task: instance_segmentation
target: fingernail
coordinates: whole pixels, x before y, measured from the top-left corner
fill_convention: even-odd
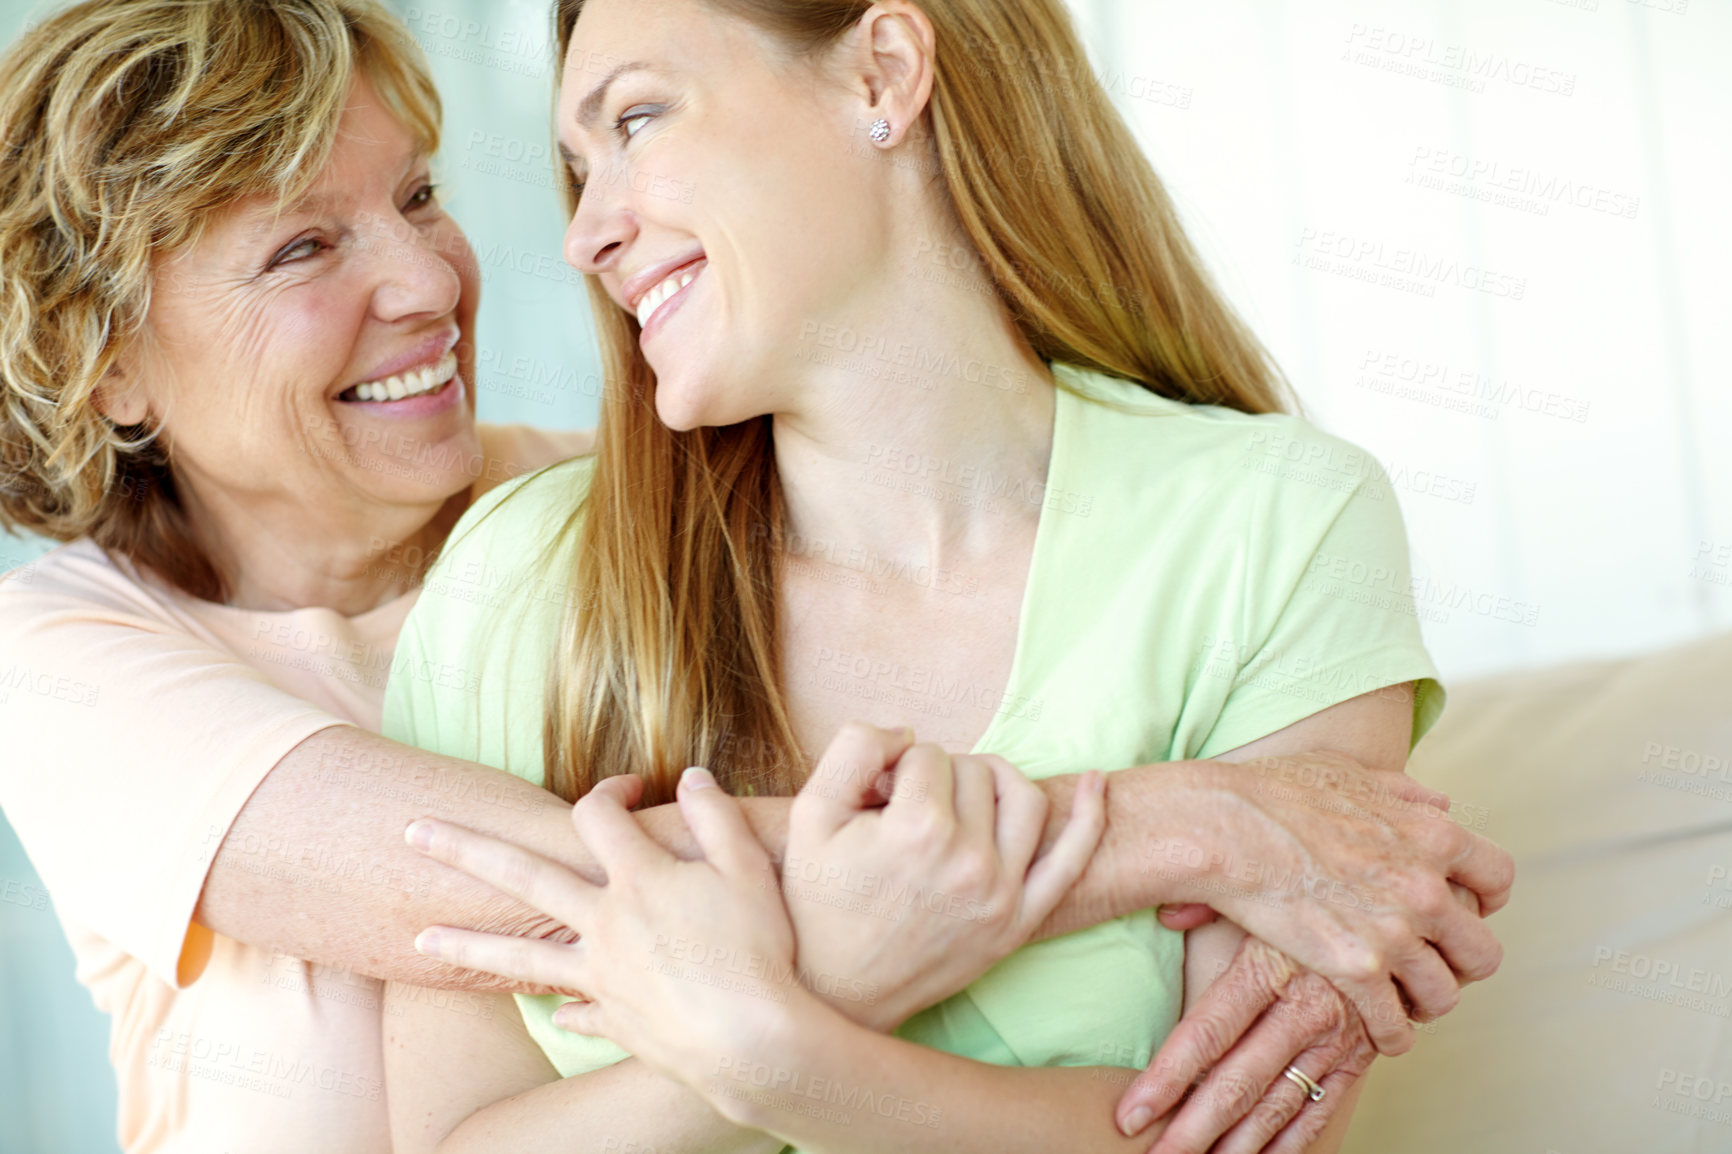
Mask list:
[[[432,929],[427,929],[418,934],[414,943],[417,952],[428,956],[437,956],[440,944],[438,931]]]
[[[1122,1132],[1128,1137],[1134,1137],[1148,1127],[1153,1119],[1152,1111],[1146,1107],[1138,1107],[1127,1117],[1122,1126]]]
[[[424,820],[417,820],[406,826],[405,837],[408,844],[421,851],[425,851],[430,848],[433,832],[432,826]]]
[[[714,787],[716,783],[712,775],[706,768],[699,766],[689,766],[683,773],[679,784],[685,789],[697,789]]]

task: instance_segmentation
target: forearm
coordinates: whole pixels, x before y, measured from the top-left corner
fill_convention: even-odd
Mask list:
[[[776,1154],[784,1144],[779,1138],[730,1122],[715,1111],[696,1092],[631,1058],[592,1072],[555,1081],[488,1106],[467,1117],[436,1149],[438,1154],[495,1154],[502,1151],[541,1150],[578,1154],[640,1150],[660,1154]]]
[[[1159,849],[1192,834],[1195,825],[1190,808],[1179,803],[1185,795],[1185,776],[1198,762],[1184,761],[1150,764],[1108,773],[1106,799],[1107,823],[1100,843],[1082,876],[1034,935],[1034,941],[1069,933],[1120,916],[1174,901],[1188,900],[1186,886],[1195,889],[1196,872],[1164,869]],[[1039,781],[1048,798],[1049,808],[1041,852],[1048,850],[1069,815],[1079,775],[1061,775]]]
[[[1279,755],[1256,744],[1214,758],[1149,764],[1108,773],[1107,822],[1102,840],[1083,875],[1034,936],[1034,941],[1061,935],[1140,910],[1207,897],[1207,884],[1199,895],[1199,882],[1212,865],[1203,844],[1219,805],[1199,784],[1195,771],[1214,762],[1244,763]],[[1040,852],[1050,848],[1069,813],[1078,775],[1062,775],[1041,780],[1050,807]],[[1350,758],[1369,770],[1394,776],[1404,775],[1405,755],[1382,752]],[[1350,756],[1331,747],[1328,752],[1343,757]]]
[[[713,1058],[706,1068],[689,1071],[686,1078],[718,1111],[740,1125],[766,1131],[810,1154],[973,1154],[1004,1154],[1009,1151],[1145,1152],[1163,1127],[1159,1123],[1136,1139],[1125,1139],[1115,1127],[1113,1107],[1125,1080],[1117,1069],[1072,1067],[1030,1068],[997,1066],[966,1059],[866,1029],[824,1009],[822,1023],[796,1024],[791,1031],[778,1031],[770,1049]]]
[[[323,730],[295,748],[267,775],[220,842],[194,917],[201,925],[249,944],[325,964],[420,986],[538,992],[504,979],[457,969],[414,952],[414,936],[431,924],[561,940],[574,937],[568,929],[467,875],[437,863],[405,844],[403,831],[416,817],[433,816],[516,842],[600,883],[604,877],[572,827],[569,806],[552,794],[510,773],[408,747],[353,726]],[[639,814],[646,831],[672,852],[689,860],[700,854],[675,805],[666,805]],[[785,840],[788,799],[747,799],[747,816],[777,854]]]
[[[270,772],[237,816],[216,854],[194,920],[233,939],[337,967],[421,986],[536,992],[528,987],[429,960],[413,951],[414,936],[429,925],[442,924],[496,933],[570,940],[570,930],[464,874],[449,869],[408,848],[401,833],[417,817],[434,816],[523,845],[597,883],[604,877],[571,826],[569,805],[537,786],[503,771],[409,747],[353,726],[325,730],[299,745]],[[1129,913],[1194,896],[1194,873],[1164,868],[1157,849],[1193,830],[1184,777],[1198,762],[1172,762],[1133,767],[1108,775],[1106,832],[1085,873],[1034,936],[1038,941]],[[790,797],[739,798],[754,833],[777,862],[785,855]],[[674,804],[639,812],[645,830],[682,860],[702,856]],[[1077,776],[1069,774],[1040,781],[1050,803],[1042,849],[1048,848],[1069,817]]]
[[[453,1015],[420,989],[391,982],[386,988],[383,1047],[394,1150],[399,1154],[431,1154],[435,1151],[656,1151],[662,1154],[688,1150],[695,1154],[770,1154],[781,1145],[774,1138],[744,1130],[723,1119],[694,1092],[630,1059],[564,1080],[529,1034],[515,1001],[503,994],[477,995],[482,1013]]]

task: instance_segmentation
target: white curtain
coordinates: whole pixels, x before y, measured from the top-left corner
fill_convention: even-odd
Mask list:
[[[1231,296],[1274,350],[1315,421],[1369,450],[1389,471],[1405,514],[1415,565],[1414,606],[1446,680],[1488,671],[1643,650],[1732,625],[1732,382],[1717,342],[1727,331],[1732,233],[1725,208],[1732,182],[1732,5],[1707,0],[1076,0],[1098,70],[1179,203],[1188,228]]]

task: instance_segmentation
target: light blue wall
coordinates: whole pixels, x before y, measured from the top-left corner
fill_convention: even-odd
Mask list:
[[[116,1083],[107,1058],[108,1017],[95,1010],[87,992],[73,980],[74,960],[41,883],[9,828],[0,819],[0,1154],[116,1151]]]

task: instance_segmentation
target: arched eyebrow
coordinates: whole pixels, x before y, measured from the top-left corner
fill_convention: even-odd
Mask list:
[[[586,129],[592,129],[611,85],[622,76],[633,71],[650,71],[653,67],[645,61],[629,61],[616,66],[582,99],[575,115],[575,121]],[[569,169],[576,170],[579,160],[563,142],[559,141],[556,149],[562,161]]]
[[[618,65],[610,71],[590,93],[585,96],[578,106],[576,117],[579,124],[591,129],[605,99],[608,88],[623,74],[636,70],[647,70],[651,67],[648,63],[640,61],[632,61]]]

